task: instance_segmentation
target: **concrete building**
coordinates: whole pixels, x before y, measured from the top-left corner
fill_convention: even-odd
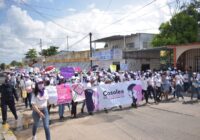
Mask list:
[[[88,69],[90,66],[90,51],[88,50],[84,51],[70,51],[62,52],[54,56],[46,57],[45,60],[45,66],[53,65],[58,68],[65,66],[68,66],[79,67],[83,69]]]
[[[93,59],[94,59],[93,63],[100,66],[100,67],[109,68],[110,65],[117,65],[117,70],[134,70],[132,71],[139,70],[145,70],[150,68],[153,69],[159,69],[160,67],[160,52],[158,51],[144,51],[147,50],[152,49],[151,42],[155,34],[139,33],[135,33],[137,34],[133,34],[124,36],[117,35],[119,36],[112,36],[92,41],[96,43],[102,42],[106,43],[105,44],[104,50],[95,51],[93,54]]]

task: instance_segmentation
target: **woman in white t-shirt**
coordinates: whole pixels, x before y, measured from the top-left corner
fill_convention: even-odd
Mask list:
[[[32,97],[32,100],[31,100],[33,111],[32,116],[34,121],[33,124],[32,134],[33,136],[33,140],[36,140],[36,132],[39,125],[39,122],[40,118],[42,119],[44,128],[45,130],[46,140],[50,140],[52,138],[50,138],[49,121],[49,115],[47,107],[47,103],[49,98],[48,94],[44,87],[44,83],[43,83],[42,79],[39,79],[36,84],[35,87],[35,91]]]

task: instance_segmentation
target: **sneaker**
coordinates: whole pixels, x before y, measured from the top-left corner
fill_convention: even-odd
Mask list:
[[[64,120],[64,116],[61,116],[60,119],[60,121],[63,121]]]
[[[2,125],[4,125],[8,122],[4,121],[3,120]]]
[[[18,120],[18,116],[15,116],[15,120]]]
[[[36,140],[36,136],[34,136],[33,135],[32,140]]]
[[[82,115],[84,112],[84,110],[82,108],[81,111]]]

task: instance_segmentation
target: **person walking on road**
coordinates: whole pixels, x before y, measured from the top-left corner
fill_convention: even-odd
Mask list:
[[[25,75],[25,88],[27,93],[27,97],[25,99],[25,104],[26,108],[28,108],[28,104],[31,110],[32,108],[31,101],[33,90],[33,83],[30,78],[29,75]]]
[[[180,73],[176,75],[175,78],[175,83],[176,85],[175,90],[178,100],[180,96],[183,100],[184,102],[184,98],[182,94],[183,90],[182,85],[183,87],[183,81]]]
[[[45,89],[44,84],[42,79],[38,79],[38,80],[35,86],[35,91],[32,97],[31,104],[32,102],[33,114],[32,112],[33,122],[33,127],[32,131],[33,139],[31,140],[36,140],[36,132],[39,125],[40,118],[42,119],[45,132],[46,138],[46,140],[50,140],[51,139],[50,135],[49,124],[49,115],[47,107],[47,103],[49,98],[47,91]]]
[[[15,103],[14,98],[18,101],[18,97],[15,87],[11,84],[10,80],[11,78],[9,74],[6,78],[5,83],[4,83],[0,86],[1,100],[1,105],[2,117],[3,121],[2,124],[6,124],[7,118],[7,106],[9,106],[9,108],[14,116],[16,121],[18,118],[16,111]]]

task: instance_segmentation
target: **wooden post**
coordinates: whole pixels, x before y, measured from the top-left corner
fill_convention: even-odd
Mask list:
[[[176,59],[176,47],[174,47],[173,50],[173,56],[174,62],[174,66],[175,68],[177,64]]]

